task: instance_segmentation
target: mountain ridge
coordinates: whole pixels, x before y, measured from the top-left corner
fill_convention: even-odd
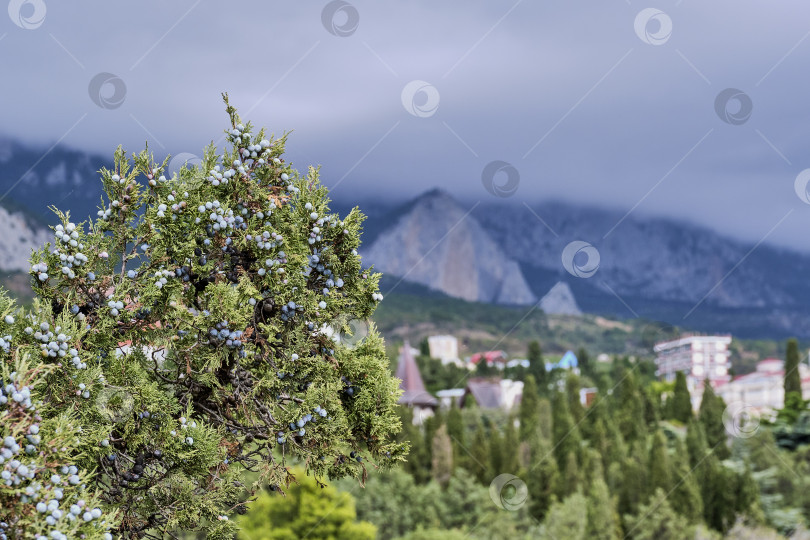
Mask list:
[[[444,288],[471,299],[527,305],[533,305],[560,283],[566,285],[562,309],[629,317],[641,316],[713,331],[730,331],[774,337],[810,334],[810,254],[778,245],[743,241],[686,220],[635,213],[628,216],[621,210],[555,200],[527,203],[513,199],[494,199],[476,204],[461,203],[447,191],[437,187],[403,202],[381,199],[355,199],[349,204],[339,198],[332,202],[333,210],[343,214],[356,205],[367,215],[360,252],[380,270],[413,281],[420,273],[408,269],[421,259],[441,255],[438,262],[428,260],[421,284],[444,278]],[[0,192],[5,194],[0,202],[4,219],[14,221],[19,242],[0,246],[0,269],[22,272],[25,252],[45,238],[44,225],[56,221],[49,208],[50,204],[69,211],[76,222],[94,214],[103,192],[97,171],[112,160],[59,145],[48,148],[25,144],[6,136],[0,136]],[[566,246],[575,241],[590,243],[600,256],[599,266],[589,278],[567,271],[561,257]],[[411,252],[398,254],[395,246],[407,244],[402,232],[396,233],[397,224],[420,207],[434,208],[410,223],[411,231],[439,230],[418,241],[411,239]],[[455,250],[467,249],[465,257],[449,256],[450,250],[434,246],[447,234]],[[474,285],[463,285],[461,276]],[[389,249],[373,248],[388,243]],[[391,268],[386,261],[399,261]]]
[[[810,255],[765,243],[756,245],[731,238],[702,226],[669,218],[652,218],[645,216],[624,216],[623,212],[554,201],[533,205],[483,203],[472,207],[469,216],[475,220],[509,260],[516,261],[535,298],[545,297],[557,283],[566,283],[572,292],[573,302],[581,311],[625,317],[641,316],[710,331],[737,332],[750,336],[781,337],[792,335],[810,336],[810,284],[805,278],[810,272]],[[384,233],[396,227],[401,216],[430,201],[456,200],[444,190],[430,190],[398,206],[372,205],[365,228],[365,253],[370,253],[368,261],[376,264],[375,251],[368,249],[382,238],[391,243],[397,236]],[[567,244],[576,241],[586,241],[599,252],[600,262],[593,276],[585,279],[567,271],[561,257]],[[358,205],[364,212],[368,207],[362,201]]]

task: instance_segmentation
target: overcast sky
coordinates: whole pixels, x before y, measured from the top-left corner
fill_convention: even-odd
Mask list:
[[[407,197],[438,185],[469,202],[497,200],[483,187],[482,170],[496,159],[513,166],[495,176],[492,191],[529,204],[550,198],[608,206],[636,213],[689,219],[754,243],[763,239],[810,252],[810,207],[795,190],[797,174],[810,167],[810,5],[806,1],[758,2],[736,0],[645,2],[634,0],[479,2],[464,1],[228,2],[193,0],[131,2],[11,0],[7,16],[0,16],[0,133],[45,146],[54,142],[109,155],[118,143],[135,152],[147,141],[158,154],[200,153],[205,144],[219,139],[227,120],[219,93],[226,91],[245,118],[276,133],[293,129],[287,155],[301,171],[309,164],[322,165],[322,179],[339,199],[375,193]],[[808,199],[801,176],[799,193]]]

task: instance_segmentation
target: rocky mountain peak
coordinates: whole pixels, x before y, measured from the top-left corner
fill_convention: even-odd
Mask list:
[[[559,281],[540,300],[540,308],[546,313],[551,314],[580,315],[582,312],[576,302],[573,292],[567,283]]]
[[[517,263],[505,255],[474,217],[451,196],[442,190],[432,190],[413,200],[395,223],[380,233],[372,244],[364,250],[365,263],[373,264],[377,270],[391,274],[465,300],[518,305],[533,304],[538,300],[530,289]]]

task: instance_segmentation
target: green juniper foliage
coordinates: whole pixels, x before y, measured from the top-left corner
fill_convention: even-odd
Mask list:
[[[33,367],[25,344],[17,345],[20,336],[15,335],[15,318],[11,313],[15,305],[4,293],[0,293],[0,313],[4,335],[2,350],[5,361],[0,366],[0,434],[3,438],[0,453],[0,539],[19,538],[47,538],[58,540],[70,538],[103,539],[108,540],[112,537],[109,530],[117,524],[116,514],[102,511],[101,493],[97,487],[89,487],[93,481],[93,468],[76,467],[81,458],[76,452],[81,431],[68,412],[59,413],[48,408],[38,399],[48,393],[45,384],[48,374],[55,370],[54,366],[40,365]]]
[[[93,528],[126,538],[159,537],[171,530],[201,530],[210,538],[230,538],[237,529],[231,515],[246,511],[242,500],[266,484],[280,497],[296,479],[289,466],[295,463],[319,480],[349,476],[365,480],[368,467],[384,468],[404,459],[408,444],[395,441],[401,426],[396,408],[398,381],[391,376],[382,340],[373,328],[364,341],[342,340],[354,319],[367,320],[382,297],[378,291],[379,274],[363,268],[357,250],[363,217],[357,208],[344,218],[329,212],[327,194],[314,167],[302,176],[282,159],[286,135],[277,139],[243,124],[223,94],[232,126],[226,131],[231,147],[219,156],[210,144],[199,167],[185,167],[173,177],[146,150],[130,159],[120,147],[115,153],[113,170],[100,170],[106,196],[95,220],[76,224],[56,209],[60,223],[54,227],[55,241],[33,255],[31,273],[37,299],[32,313],[16,314],[16,322],[7,323],[1,356],[5,384],[23,357],[32,357],[31,394],[42,420],[43,446],[33,449],[30,459],[43,468],[11,490],[1,490],[0,521],[30,531],[47,531],[48,512],[37,512],[37,504],[51,500],[50,463],[77,466],[80,485],[87,485],[84,508],[99,506],[105,516],[85,519],[54,518],[62,533],[72,536]],[[20,440],[32,420],[15,411],[14,422],[4,420],[0,433]],[[81,495],[71,484],[60,509]],[[30,485],[42,486],[36,495],[16,496]],[[60,442],[68,428],[77,434],[69,442]]]

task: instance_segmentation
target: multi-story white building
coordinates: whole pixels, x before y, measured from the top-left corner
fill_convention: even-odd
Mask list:
[[[455,363],[459,363],[458,348],[458,342],[457,338],[451,335],[437,335],[428,337],[428,345],[431,358],[435,358],[441,360],[442,364]]]
[[[653,349],[656,354],[657,375],[664,380],[671,381],[675,379],[676,373],[680,371],[685,373],[688,387],[694,410],[699,407],[703,390],[704,381],[708,380],[714,389],[731,381],[729,373],[730,364],[728,348],[731,342],[731,336],[712,336],[690,335],[674,340],[656,344]]]
[[[782,408],[784,404],[784,360],[771,358],[756,363],[756,371],[736,377],[730,382],[717,388],[717,392],[727,404],[740,404],[747,409],[752,409],[761,414],[766,414]],[[803,398],[810,396],[810,368],[802,362],[799,367]]]

